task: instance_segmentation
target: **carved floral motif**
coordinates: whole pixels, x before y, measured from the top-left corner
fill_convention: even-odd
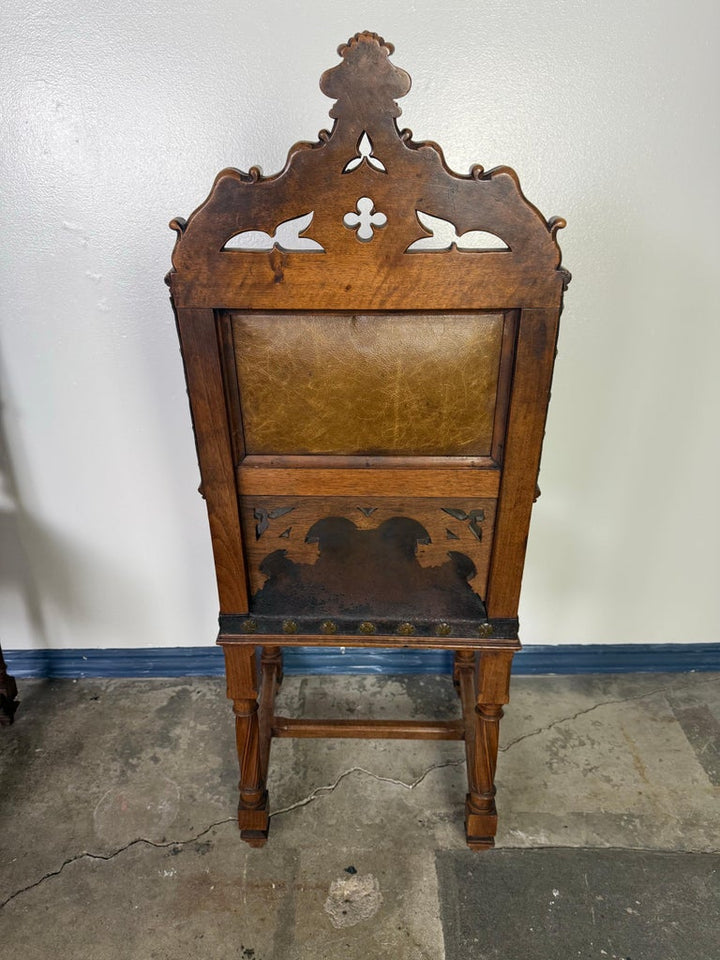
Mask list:
[[[485,518],[485,513],[483,509],[472,509],[467,512],[457,508],[443,507],[441,511],[456,519],[464,522],[468,521],[468,528],[474,537],[478,540],[482,540],[482,530],[480,525]],[[448,539],[459,539],[453,532],[447,529]]]
[[[256,507],[253,512],[254,517],[257,522],[256,527],[256,539],[260,539],[270,526],[270,521],[283,516],[293,511],[296,508],[292,506],[282,506],[269,511],[262,507]],[[287,528],[287,530],[280,534],[281,537],[289,534],[291,528]]]

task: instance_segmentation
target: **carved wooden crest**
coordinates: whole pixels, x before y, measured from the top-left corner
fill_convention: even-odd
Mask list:
[[[321,75],[320,89],[334,101],[332,131],[320,130],[318,142],[300,142],[290,150],[284,170],[265,178],[258,169],[221,171],[207,199],[187,220],[175,219],[170,225],[178,232],[170,281],[176,306],[235,305],[251,299],[254,308],[393,309],[394,303],[381,264],[392,271],[401,307],[412,307],[409,296],[421,277],[425,278],[416,308],[480,307],[476,293],[485,279],[506,292],[516,307],[553,304],[570,276],[561,268],[556,233],[566,222],[557,217],[547,221],[523,195],[516,173],[507,166],[487,171],[477,164],[464,176],[449,170],[438,144],[413,141],[411,131],[398,128],[399,100],[410,91],[411,77],[389,60],[394,48],[375,33],[362,32],[338,48],[341,62]],[[428,285],[427,277],[468,276],[468,280]],[[476,247],[477,234],[485,235],[488,243]]]

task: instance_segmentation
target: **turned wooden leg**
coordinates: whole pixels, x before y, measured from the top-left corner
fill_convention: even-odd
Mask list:
[[[266,843],[269,828],[268,799],[262,769],[258,707],[257,675],[254,646],[235,644],[224,644],[228,697],[233,701],[233,710],[236,720],[236,742],[240,769],[238,819],[242,839],[256,847],[262,846]]]
[[[13,721],[14,715],[19,705],[16,699],[17,695],[17,686],[14,678],[8,674],[1,647],[0,649],[0,725],[10,725]]]
[[[274,700],[282,682],[283,673],[282,666],[282,651],[280,647],[274,646],[263,647],[261,659],[260,705],[259,712],[260,774],[263,782],[267,780],[274,714]]]
[[[455,651],[453,669],[453,684],[459,696],[462,694],[460,680],[462,668],[467,666],[468,661],[472,669],[474,662],[474,655],[472,651]]]
[[[261,658],[261,663],[264,674],[266,669],[271,671],[274,675],[276,691],[279,690],[283,680],[283,663],[282,648],[278,646],[268,646],[263,648]]]
[[[497,815],[495,803],[495,775],[497,763],[499,723],[503,714],[502,705],[508,702],[510,675],[513,651],[497,650],[482,650],[478,656],[475,705],[466,740],[469,791],[466,800],[466,839],[469,847],[480,850],[492,847],[497,828]]]

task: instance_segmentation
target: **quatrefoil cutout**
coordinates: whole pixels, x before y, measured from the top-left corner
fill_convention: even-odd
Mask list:
[[[385,226],[387,222],[387,218],[385,214],[375,210],[373,200],[367,197],[360,197],[356,205],[357,212],[348,212],[343,218],[344,225],[349,229],[355,230],[357,239],[362,242],[370,242],[374,236],[374,229],[379,229]]]
[[[364,162],[374,169],[386,173],[386,167],[378,158],[373,155],[373,146],[367,132],[363,131],[363,133],[357,144],[357,155],[347,162],[342,172],[348,173],[358,168]]]

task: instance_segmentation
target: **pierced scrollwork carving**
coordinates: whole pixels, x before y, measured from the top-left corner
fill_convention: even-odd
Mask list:
[[[348,161],[343,170],[343,173],[348,173],[356,169],[365,163],[373,169],[386,173],[386,167],[378,158],[373,155],[373,145],[367,133],[364,131],[357,145],[357,156]]]
[[[471,510],[469,516],[469,530],[477,540],[482,540],[482,529],[480,524],[484,519],[484,511],[480,510]]]
[[[468,522],[468,528],[473,536],[479,541],[482,540],[482,531],[481,524],[485,518],[485,513],[483,509],[472,509],[467,512],[457,508],[443,507],[441,510],[455,519],[464,522]],[[460,539],[448,528],[446,531],[448,539]]]
[[[259,540],[268,529],[270,525],[269,521],[279,518],[293,511],[295,506],[279,507],[269,511],[262,507],[258,507],[254,508],[253,515],[257,522],[256,527],[256,539]],[[279,536],[283,536],[286,531],[289,537],[290,527]]]
[[[420,223],[430,235],[414,241],[408,248],[406,252],[410,253],[416,251],[447,251],[455,249],[466,251],[471,250],[481,252],[489,250],[509,251],[508,247],[502,239],[494,233],[478,230],[471,230],[458,235],[455,227],[450,221],[430,215],[419,210],[415,212]]]
[[[444,512],[454,518],[454,519],[463,520],[463,521],[468,519],[468,515],[465,511],[455,508],[450,508],[446,507],[440,509]]]
[[[265,177],[256,166],[246,173],[230,168],[220,172],[206,201],[185,221],[177,217],[171,224],[177,235],[169,281],[176,307],[191,306],[208,298],[206,277],[217,277],[212,295],[222,300],[233,299],[241,285],[244,295],[277,309],[318,309],[318,287],[326,274],[332,273],[335,282],[322,291],[323,308],[346,308],[348,291],[374,309],[378,301],[389,307],[395,299],[408,307],[408,290],[417,292],[419,309],[444,309],[447,305],[447,284],[443,285],[445,266],[408,256],[397,291],[388,293],[383,271],[369,269],[390,255],[432,251],[445,246],[452,271],[461,270],[476,290],[495,282],[536,304],[553,303],[568,275],[559,272],[561,257],[556,235],[564,223],[560,217],[547,220],[523,195],[517,175],[507,166],[486,171],[477,163],[467,175],[456,174],[446,164],[441,148],[433,142],[418,142],[396,122],[402,111],[397,102],[410,91],[410,76],[390,61],[392,45],[373,32],[357,33],[339,48],[341,61],[323,74],[319,86],[332,100],[333,129],[320,131],[316,142],[302,141],[292,147],[282,171]],[[307,225],[301,224],[292,243],[287,224],[312,208],[312,237],[306,237]],[[351,254],[359,254],[374,282],[362,287],[358,284],[357,262]],[[323,257],[283,259],[286,252],[301,249],[324,253]],[[255,268],[261,249],[275,258],[269,271]],[[429,269],[437,279],[421,291],[416,278]],[[368,243],[387,222],[383,243]],[[361,251],[351,245],[351,233],[367,247]],[[371,206],[352,210],[359,197]]]
[[[324,248],[316,241],[304,235],[309,228],[314,216],[314,210],[309,213],[280,223],[272,236],[263,231],[253,230],[246,230],[236,234],[227,241],[223,250],[236,250],[266,252],[277,248],[288,252],[293,251],[311,251],[324,252]]]

